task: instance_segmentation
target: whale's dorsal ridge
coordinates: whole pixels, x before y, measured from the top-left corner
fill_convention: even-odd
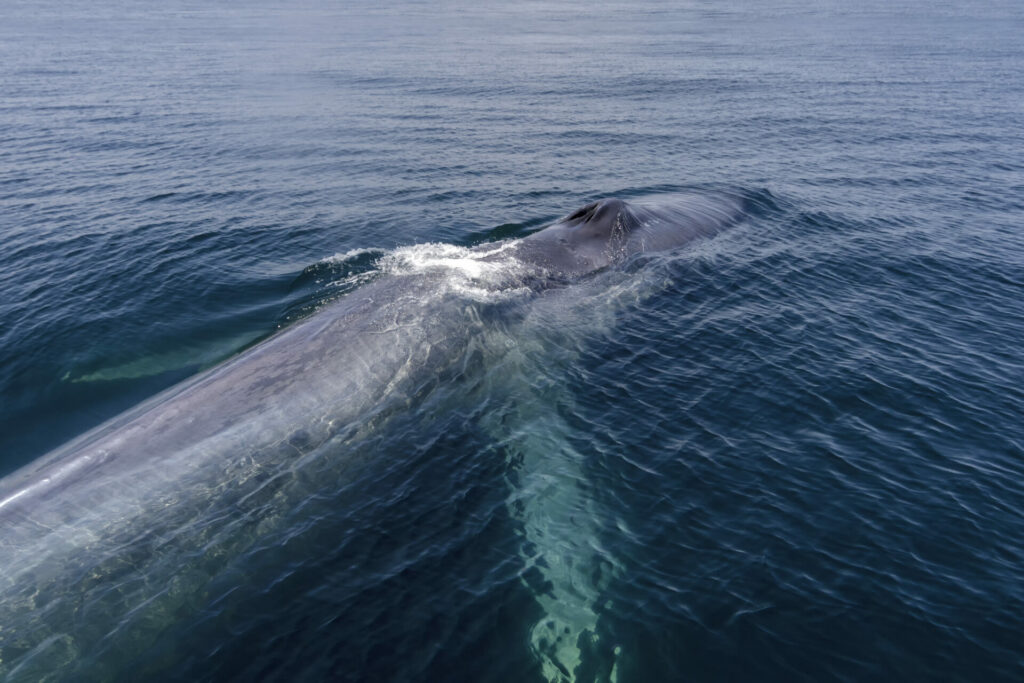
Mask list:
[[[571,214],[564,219],[566,221],[573,221],[588,222],[593,220],[602,218],[605,213],[612,212],[621,212],[626,206],[626,202],[617,198],[607,198],[598,200],[588,203]]]
[[[516,247],[520,260],[540,266],[550,273],[569,278],[585,275],[619,262],[635,253],[667,250],[687,243],[697,238],[712,235],[738,219],[742,212],[731,203],[716,196],[686,194],[654,201],[640,200],[635,204],[613,197],[590,202],[548,227],[522,239]]]

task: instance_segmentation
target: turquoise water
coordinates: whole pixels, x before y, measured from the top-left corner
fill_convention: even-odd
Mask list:
[[[0,624],[0,673],[12,680],[462,680],[859,680],[1018,679],[1024,670],[1024,359],[1024,199],[1024,13],[1017,2],[964,7],[931,3],[801,4],[776,3],[439,5],[162,3],[7,2],[0,13],[0,472],[10,473],[91,428],[379,280],[414,244],[439,243],[460,248],[524,236],[594,199],[724,191],[744,199],[745,220],[716,238],[564,286],[564,297],[454,298],[476,335],[445,370],[307,470],[274,502],[239,506],[213,551],[165,543],[173,527],[125,546],[125,572],[89,573],[86,553],[67,562],[78,569],[26,606],[0,594],[19,621]],[[572,637],[558,641],[548,622],[569,623]],[[17,550],[0,535],[0,569]],[[82,598],[90,576],[101,597]]]

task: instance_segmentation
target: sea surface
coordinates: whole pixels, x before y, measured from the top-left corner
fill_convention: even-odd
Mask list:
[[[0,7],[0,474],[9,474],[91,428],[377,281],[403,262],[465,275],[465,248],[522,237],[596,199],[726,193],[743,201],[744,220],[716,237],[564,285],[561,298],[455,296],[479,324],[482,353],[469,353],[333,453],[300,498],[277,508],[273,534],[246,536],[221,563],[186,556],[161,560],[171,588],[130,590],[114,576],[91,576],[108,595],[82,601],[74,578],[47,599],[65,611],[36,629],[0,622],[0,675],[11,681],[626,681],[1022,680],[1024,673],[1024,5],[1019,2],[396,2],[263,2],[5,0]]]

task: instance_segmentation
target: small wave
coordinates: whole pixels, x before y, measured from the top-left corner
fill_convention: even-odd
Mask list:
[[[383,249],[365,248],[356,248],[343,253],[338,253],[321,259],[305,267],[292,284],[292,289],[299,289],[308,287],[333,286],[359,276],[371,275],[378,272],[377,261],[387,252]]]
[[[343,264],[362,259],[365,257],[379,257],[386,253],[384,249],[370,248],[356,248],[342,253],[338,253],[320,260],[317,264]]]

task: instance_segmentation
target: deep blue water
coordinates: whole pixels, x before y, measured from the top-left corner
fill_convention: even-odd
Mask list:
[[[575,680],[1019,680],[1024,674],[1024,365],[1024,6],[1018,3],[651,3],[296,3],[5,1],[0,13],[0,472],[6,475],[96,425],[359,289],[399,247],[434,242],[465,246],[522,236],[594,199],[724,191],[744,199],[745,221],[716,238],[581,283],[566,307],[522,305],[528,321],[510,332],[502,309],[476,302],[483,327],[521,349],[498,364],[469,354],[461,372],[447,373],[334,458],[361,464],[322,475],[305,500],[278,511],[283,527],[250,537],[222,562],[182,558],[167,607],[137,619],[124,602],[77,604],[38,633],[0,627],[0,673],[12,680],[541,680],[553,670],[537,634],[551,610],[580,608],[592,621],[568,678]],[[548,574],[567,562],[589,578],[577,593],[545,588]]]

